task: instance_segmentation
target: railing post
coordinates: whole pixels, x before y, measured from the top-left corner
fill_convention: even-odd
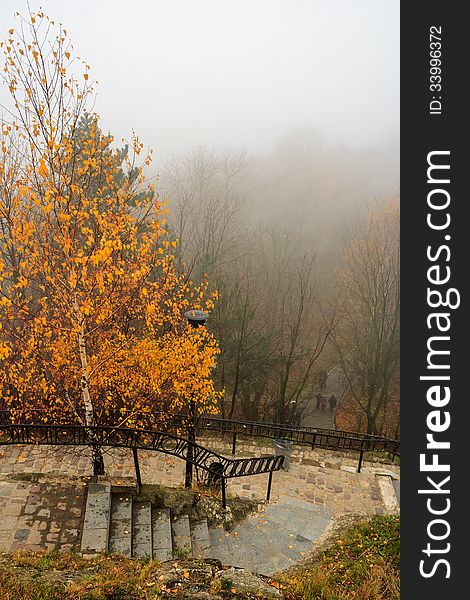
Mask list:
[[[232,438],[232,455],[235,455],[236,451],[236,447],[237,435],[236,431],[233,431]]]
[[[193,476],[192,468],[193,452],[193,448],[191,443],[188,444],[186,459],[185,478],[185,488],[191,488],[192,484],[192,474]]]
[[[93,475],[96,476],[100,476],[105,474],[105,470],[103,457],[101,451],[101,447],[94,445],[92,449],[92,453]]]
[[[135,469],[137,484],[137,491],[139,494],[142,484],[141,475],[140,471],[140,467],[138,457],[138,452],[137,448],[133,448],[133,456]]]
[[[268,484],[266,500],[267,504],[270,500],[271,490],[272,481],[273,471],[270,471],[269,473]]]
[[[226,508],[226,486],[225,477],[222,476],[221,481],[222,501],[222,505],[225,510]]]
[[[362,440],[361,442],[361,446],[357,470],[358,474],[361,470],[363,459],[364,449],[364,445]]]
[[[190,402],[188,429],[188,444],[186,460],[185,479],[185,488],[191,488],[193,479],[193,445],[195,442],[195,413],[196,409],[195,402],[191,397]]]

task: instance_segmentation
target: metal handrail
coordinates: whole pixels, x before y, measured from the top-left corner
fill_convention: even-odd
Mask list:
[[[213,417],[200,416],[197,421],[197,430],[217,431],[221,433],[229,433],[233,435],[232,446],[232,454],[235,453],[236,435],[243,435],[276,439],[280,438],[289,440],[296,444],[309,445],[312,449],[316,447],[334,450],[345,450],[389,453],[393,458],[400,455],[400,441],[383,436],[315,427],[297,427],[276,423],[253,421],[230,420]],[[154,411],[147,413],[133,413],[133,418],[165,418],[165,428],[172,428],[185,427],[187,415]],[[124,415],[119,410],[107,417],[113,421],[122,420]],[[9,422],[7,415],[12,413],[8,411],[0,411],[0,424]]]
[[[223,504],[225,508],[225,479],[269,473],[269,478],[267,500],[269,500],[273,472],[280,470],[283,464],[284,456],[269,455],[253,458],[228,458],[189,440],[166,432],[139,429],[119,428],[107,426],[17,424],[1,424],[0,429],[0,446],[20,444],[107,447],[129,448],[133,450],[138,483],[140,486],[140,471],[136,450],[152,450],[175,456],[191,463],[196,467],[206,471],[215,479],[221,480]],[[192,452],[188,453],[188,447],[192,447]]]
[[[296,427],[283,425],[274,423],[238,421],[201,417],[201,424],[198,426],[203,429],[242,433],[262,437],[270,437],[275,438],[280,437],[303,443],[310,443],[313,436],[327,436],[372,442],[389,442],[398,446],[400,441],[382,436],[313,427]]]

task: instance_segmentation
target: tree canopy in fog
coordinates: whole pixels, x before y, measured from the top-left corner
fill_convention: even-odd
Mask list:
[[[312,417],[325,374],[334,368],[342,374],[344,401],[355,415],[354,427],[373,432],[398,432],[399,284],[398,223],[399,171],[398,148],[398,35],[390,35],[389,22],[399,15],[391,3],[370,0],[296,3],[184,1],[185,19],[167,2],[141,2],[138,11],[126,3],[94,2],[92,20],[83,6],[46,0],[46,8],[58,13],[57,24],[34,10],[5,33],[0,176],[0,268],[2,325],[0,343],[3,394],[10,406],[63,407],[89,424],[112,408],[133,411],[158,407],[182,411],[197,397],[200,412],[218,410],[222,416],[300,424]],[[206,331],[191,338],[182,314],[189,306],[211,309]],[[101,85],[96,87],[90,66],[76,57],[59,18],[71,22],[81,49],[97,62]],[[156,147],[156,160],[151,162],[147,142]],[[132,126],[142,133],[142,139],[130,133]]]

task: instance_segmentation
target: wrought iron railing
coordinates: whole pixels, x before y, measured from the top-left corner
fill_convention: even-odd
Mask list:
[[[199,416],[196,428],[199,433],[203,431],[216,431],[222,433],[235,434],[274,439],[286,439],[298,444],[306,445],[334,450],[347,450],[390,453],[393,457],[400,454],[400,441],[383,436],[315,427],[298,427],[268,422],[232,420],[213,417]],[[188,416],[184,414],[171,414],[159,412],[150,412],[148,413],[134,413],[132,418],[157,423],[163,419],[167,429],[184,429]],[[125,419],[125,414],[118,412],[116,418]]]
[[[12,424],[1,424],[0,429],[0,445],[14,445],[19,444],[106,447],[128,448],[133,450],[138,484],[142,485],[137,450],[152,450],[175,456],[186,461],[189,459],[194,466],[207,472],[209,481],[217,481],[221,482],[223,504],[225,508],[226,503],[225,494],[226,479],[269,473],[267,500],[269,500],[273,472],[281,469],[285,457],[272,455],[251,458],[228,458],[187,439],[165,432],[149,430],[108,427],[72,425]],[[187,453],[190,445],[193,452]]]
[[[312,448],[323,448],[332,450],[351,451],[358,451],[360,455],[359,472],[361,467],[364,452],[381,453],[387,453],[394,457],[400,454],[400,442],[386,437],[350,432],[317,428],[298,428],[269,423],[234,421],[202,417],[199,424],[199,429],[232,434],[232,453],[235,453],[237,436],[242,435],[275,439],[289,440],[296,444],[308,445]]]
[[[253,422],[237,420],[230,420],[213,417],[200,416],[197,420],[196,429],[199,434],[203,431],[212,431],[232,435],[232,454],[235,454],[238,435],[264,438],[290,440],[295,444],[308,445],[312,448],[322,448],[331,450],[350,451],[359,452],[359,458],[358,471],[360,471],[363,459],[364,452],[389,454],[393,459],[400,454],[400,441],[389,438],[375,435],[313,427],[298,427],[266,422]],[[160,422],[164,420],[165,429],[174,433],[183,431],[187,423],[187,415],[156,412],[132,413],[132,419],[145,423],[146,430],[162,426]],[[121,422],[126,420],[126,414],[118,410],[115,415],[108,414],[107,418],[113,423]],[[11,422],[11,415],[6,411],[0,411],[0,423]],[[40,422],[40,412],[30,415],[28,422]]]
[[[239,434],[259,437],[288,439],[296,443],[316,446],[320,446],[343,449],[349,442],[364,442],[364,446],[373,451],[399,453],[399,441],[381,436],[311,427],[294,427],[271,423],[239,421],[200,417],[199,429],[219,431],[229,433],[235,432]],[[352,449],[357,449],[356,445],[352,444]]]

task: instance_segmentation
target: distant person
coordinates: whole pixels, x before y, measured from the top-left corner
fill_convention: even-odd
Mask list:
[[[337,400],[333,393],[329,399],[330,412],[334,412],[334,410],[337,404]]]
[[[320,407],[322,411],[323,410],[326,408],[327,398],[325,395],[321,395]]]

